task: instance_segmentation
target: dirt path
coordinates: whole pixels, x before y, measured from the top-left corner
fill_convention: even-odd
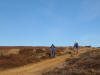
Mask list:
[[[66,58],[69,58],[71,56],[69,55],[62,55],[64,56],[59,56],[55,58],[46,60],[44,61],[42,61],[38,63],[24,66],[24,67],[17,68],[4,71],[2,71],[1,70],[0,75],[41,75],[43,71],[46,71],[52,69],[56,67],[60,64],[66,60]]]
[[[40,75],[44,72],[52,69],[60,65],[60,64],[64,64],[63,63],[68,57],[69,59],[71,55],[70,55],[66,54],[68,55],[59,56],[52,59],[48,59],[37,63],[35,64],[26,65],[26,66],[12,69],[7,70],[3,71],[0,71],[0,75]],[[79,54],[82,53],[86,52],[86,50],[83,50],[79,52]]]

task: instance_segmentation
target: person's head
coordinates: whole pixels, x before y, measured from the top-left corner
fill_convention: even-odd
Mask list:
[[[78,42],[75,42],[75,44],[78,44]]]
[[[55,47],[53,43],[51,46],[51,47]]]

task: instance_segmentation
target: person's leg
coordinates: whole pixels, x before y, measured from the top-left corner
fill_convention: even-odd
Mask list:
[[[52,57],[55,57],[55,51],[53,49],[52,53]]]
[[[74,49],[74,54],[77,54],[77,48]]]
[[[77,49],[77,55],[78,53],[78,47]]]
[[[54,50],[54,58],[56,56],[56,52]]]
[[[76,49],[74,49],[74,54],[76,54]]]
[[[53,51],[51,49],[51,57],[53,57]]]
[[[78,54],[78,49],[76,49],[75,52],[75,54]]]
[[[54,57],[54,51],[52,49],[52,57]]]

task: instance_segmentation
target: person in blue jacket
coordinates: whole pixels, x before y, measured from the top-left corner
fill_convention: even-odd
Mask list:
[[[52,44],[50,48],[51,50],[51,57],[55,57],[56,53],[56,47]]]

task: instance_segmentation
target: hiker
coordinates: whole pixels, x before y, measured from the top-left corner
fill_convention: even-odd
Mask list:
[[[50,48],[51,52],[51,57],[55,57],[56,53],[56,47],[52,44]]]
[[[75,42],[74,45],[74,53],[77,54],[78,54],[78,52],[79,46],[77,42]]]

